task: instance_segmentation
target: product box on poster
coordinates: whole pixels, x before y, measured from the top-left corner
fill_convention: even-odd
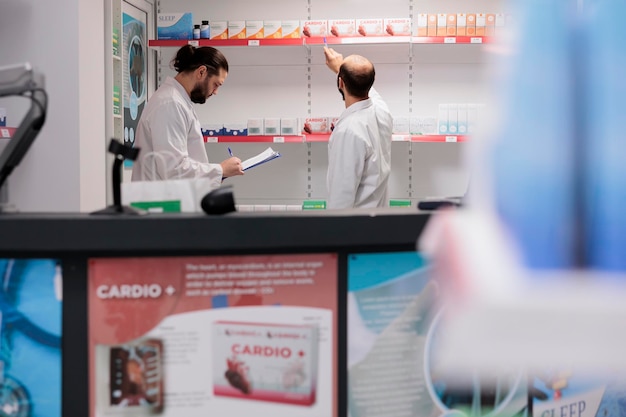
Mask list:
[[[357,33],[362,36],[382,36],[386,33],[384,30],[384,19],[356,19],[355,25],[357,29]]]
[[[301,28],[303,37],[322,37],[327,36],[328,32],[328,24],[327,20],[305,20],[301,22]]]
[[[5,127],[6,125],[6,108],[0,107],[0,127]]]
[[[161,40],[181,40],[186,39],[188,40],[193,38],[193,14],[189,12],[185,12],[183,13],[159,13],[157,17],[157,38]]]
[[[246,39],[246,22],[243,20],[236,20],[234,21],[228,21],[228,35],[229,39]]]
[[[210,21],[209,25],[210,27],[210,39],[228,39],[228,21]]]
[[[262,20],[246,20],[246,35],[248,39],[264,39],[264,25]]]
[[[328,20],[328,24],[329,34],[338,37],[348,37],[356,35],[356,19],[334,19],[332,20]]]
[[[279,20],[264,20],[264,36],[266,39],[270,38],[282,38],[282,22]]]
[[[205,136],[212,137],[219,136],[224,134],[223,127],[225,127],[221,124],[203,124],[202,126],[201,124],[202,135]]]
[[[300,20],[282,20],[281,22],[282,38],[301,38]]]
[[[236,123],[224,123],[223,135],[228,136],[246,136],[248,133],[247,123],[243,122],[239,123],[235,122]]]
[[[215,396],[274,402],[304,406],[311,406],[316,402],[318,358],[318,326],[241,322],[218,322],[213,323],[213,391]]]
[[[397,36],[411,36],[411,18],[387,18],[383,21],[385,33],[386,35]]]

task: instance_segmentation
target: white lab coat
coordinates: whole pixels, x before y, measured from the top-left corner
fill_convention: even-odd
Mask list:
[[[137,159],[133,164],[132,181],[177,179],[188,178],[210,178],[216,188],[221,185],[223,171],[220,164],[211,164],[208,159],[201,130],[201,125],[196,114],[193,103],[182,85],[173,78],[169,77],[149,99],[141,117],[137,128],[135,146],[141,149]]]
[[[382,207],[387,206],[387,188],[391,165],[391,150],[393,118],[381,96],[372,88],[369,93],[370,98],[353,104],[342,112],[329,139],[328,148],[329,165],[327,175],[328,198],[327,205],[328,209]]]

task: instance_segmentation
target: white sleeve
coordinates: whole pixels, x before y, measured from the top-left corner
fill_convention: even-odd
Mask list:
[[[328,209],[335,209],[350,208],[354,207],[358,187],[360,183],[367,154],[367,150],[365,142],[352,133],[347,132],[339,136],[334,137],[331,143],[329,141],[329,164],[327,181],[328,187]]]
[[[149,127],[153,145],[153,150],[157,155],[162,154],[165,159],[165,165],[157,164],[158,175],[163,179],[174,179],[208,177],[214,181],[217,188],[221,183],[223,174],[221,164],[212,164],[198,159],[189,154],[188,142],[188,132],[193,122],[189,120],[189,114],[179,105],[172,106],[169,102],[170,106],[163,105],[153,111],[151,123]],[[205,154],[202,159],[207,159]]]

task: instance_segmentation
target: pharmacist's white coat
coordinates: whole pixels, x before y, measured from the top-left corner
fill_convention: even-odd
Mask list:
[[[201,126],[192,101],[183,86],[172,77],[168,77],[155,93],[151,97],[144,110],[138,125],[135,146],[141,149],[138,159],[133,163],[132,181],[141,181],[192,178],[210,178],[216,188],[221,185],[223,171],[221,165],[209,163],[201,130]]]
[[[376,90],[371,87],[368,99],[354,103],[342,112],[329,139],[328,152],[329,165],[327,175],[328,198],[327,209],[383,207],[387,205],[388,180],[391,169],[391,150],[393,118],[386,104]]]

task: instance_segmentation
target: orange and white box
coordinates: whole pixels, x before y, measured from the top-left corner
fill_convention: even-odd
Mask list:
[[[334,19],[332,20],[328,20],[328,26],[330,34],[337,37],[348,37],[356,35],[356,23],[355,19]]]
[[[411,18],[387,18],[383,20],[384,31],[386,35],[397,36],[411,36]]]
[[[427,36],[431,37],[432,36],[437,36],[437,14],[428,14],[427,32]]]
[[[476,35],[479,36],[485,36],[486,18],[486,14],[482,13],[478,13],[477,15],[476,13]]]
[[[470,13],[472,14],[467,14],[466,26],[466,30],[467,36],[476,36],[476,14]]]
[[[282,22],[279,20],[264,20],[264,36],[266,39],[270,39],[282,38]]]
[[[282,20],[281,22],[282,38],[301,38],[300,20]]]
[[[437,13],[437,35],[435,36],[446,36],[447,22],[447,14],[443,13],[439,13],[438,15]]]
[[[424,37],[428,36],[428,24],[429,20],[428,18],[428,14],[424,13],[420,13],[417,17],[417,21],[416,36],[420,37]]]
[[[467,17],[465,13],[457,13],[456,21],[457,27],[457,36],[466,36],[467,34],[466,30],[467,22]]]
[[[246,23],[246,33],[248,39],[264,39],[264,24],[262,20],[247,20]]]
[[[495,33],[496,16],[497,15],[488,13],[486,15],[485,36],[493,36]]]
[[[246,400],[266,401],[308,407],[314,405],[316,401],[318,370],[319,331],[316,326],[242,322],[216,321],[212,327],[212,372],[213,394],[217,397],[227,397]]]
[[[301,28],[303,37],[322,37],[327,36],[328,32],[328,20],[305,20],[301,22]]]
[[[330,121],[328,117],[312,117],[303,119],[301,124],[303,133],[306,134],[327,134],[331,132],[330,125]]]
[[[235,21],[228,21],[228,29],[229,39],[246,39],[246,22],[242,20],[237,20]]]
[[[356,22],[355,22],[358,34],[362,36],[382,36],[385,34],[384,29],[384,19],[356,19]]]
[[[209,24],[210,28],[210,39],[228,39],[228,21],[215,21],[211,20]]]
[[[456,13],[452,13],[447,15],[446,32],[446,36],[457,36],[457,17]]]

